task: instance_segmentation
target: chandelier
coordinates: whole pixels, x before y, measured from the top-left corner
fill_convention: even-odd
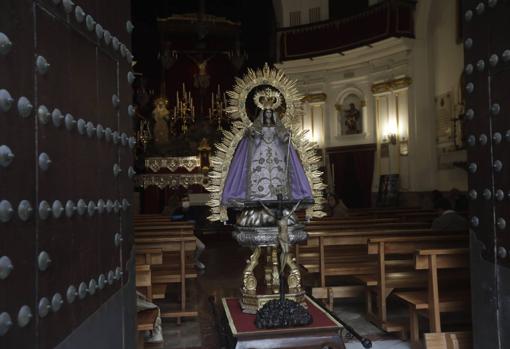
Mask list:
[[[183,82],[182,89],[182,98],[179,94],[179,90],[177,90],[176,95],[176,105],[174,106],[173,115],[171,119],[172,123],[176,128],[180,127],[180,131],[184,134],[186,134],[188,130],[189,126],[195,122],[195,108],[193,104],[193,99],[191,96],[191,92],[187,92],[185,88],[185,84]]]
[[[218,87],[216,94],[211,92],[211,106],[209,109],[209,117],[210,121],[217,124],[217,130],[223,130],[222,125],[225,121],[227,119],[226,106],[227,105],[225,92],[222,95],[219,84]]]

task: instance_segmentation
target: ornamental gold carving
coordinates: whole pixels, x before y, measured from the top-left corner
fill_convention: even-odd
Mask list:
[[[411,85],[412,81],[413,80],[409,77],[405,77],[401,78],[390,81],[379,83],[372,85],[372,93],[377,94],[393,91],[405,88]]]
[[[328,96],[324,93],[318,93],[314,94],[310,94],[303,97],[302,102],[315,103],[322,102],[326,101],[327,97]]]

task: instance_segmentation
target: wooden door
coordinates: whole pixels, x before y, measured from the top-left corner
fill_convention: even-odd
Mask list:
[[[465,124],[465,132],[468,149],[469,193],[470,199],[472,290],[472,311],[474,342],[473,348],[510,348],[510,332],[507,327],[510,317],[510,178],[510,97],[508,85],[510,78],[510,2],[503,0],[476,1],[464,0],[461,17],[463,22],[465,58],[464,74],[466,103]]]
[[[59,0],[1,0],[0,6],[0,153],[0,259],[0,312],[0,348],[54,348],[60,345],[123,348],[134,341],[134,289],[127,293],[133,272],[130,266],[132,241],[130,204],[133,190],[131,175],[133,137],[131,107],[132,94],[129,82],[132,57],[130,51],[130,5],[129,1]],[[116,302],[117,297],[122,297],[117,317],[106,314],[101,320],[91,317]],[[86,321],[92,334],[83,344],[73,344],[73,338],[78,338]]]

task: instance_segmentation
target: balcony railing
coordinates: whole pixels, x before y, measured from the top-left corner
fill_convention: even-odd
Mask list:
[[[383,40],[390,37],[414,37],[414,19],[415,1],[388,0],[357,15],[338,20],[334,20],[289,28],[283,28],[278,31],[279,47],[279,61],[307,58],[329,54],[337,53]]]

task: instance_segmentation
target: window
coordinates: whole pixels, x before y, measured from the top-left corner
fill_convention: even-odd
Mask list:
[[[320,11],[320,7],[316,7],[314,8],[310,8],[309,11],[309,23],[318,22],[321,20]]]
[[[301,25],[301,11],[292,11],[289,13],[290,17],[290,21],[289,25],[292,26],[296,26]]]

